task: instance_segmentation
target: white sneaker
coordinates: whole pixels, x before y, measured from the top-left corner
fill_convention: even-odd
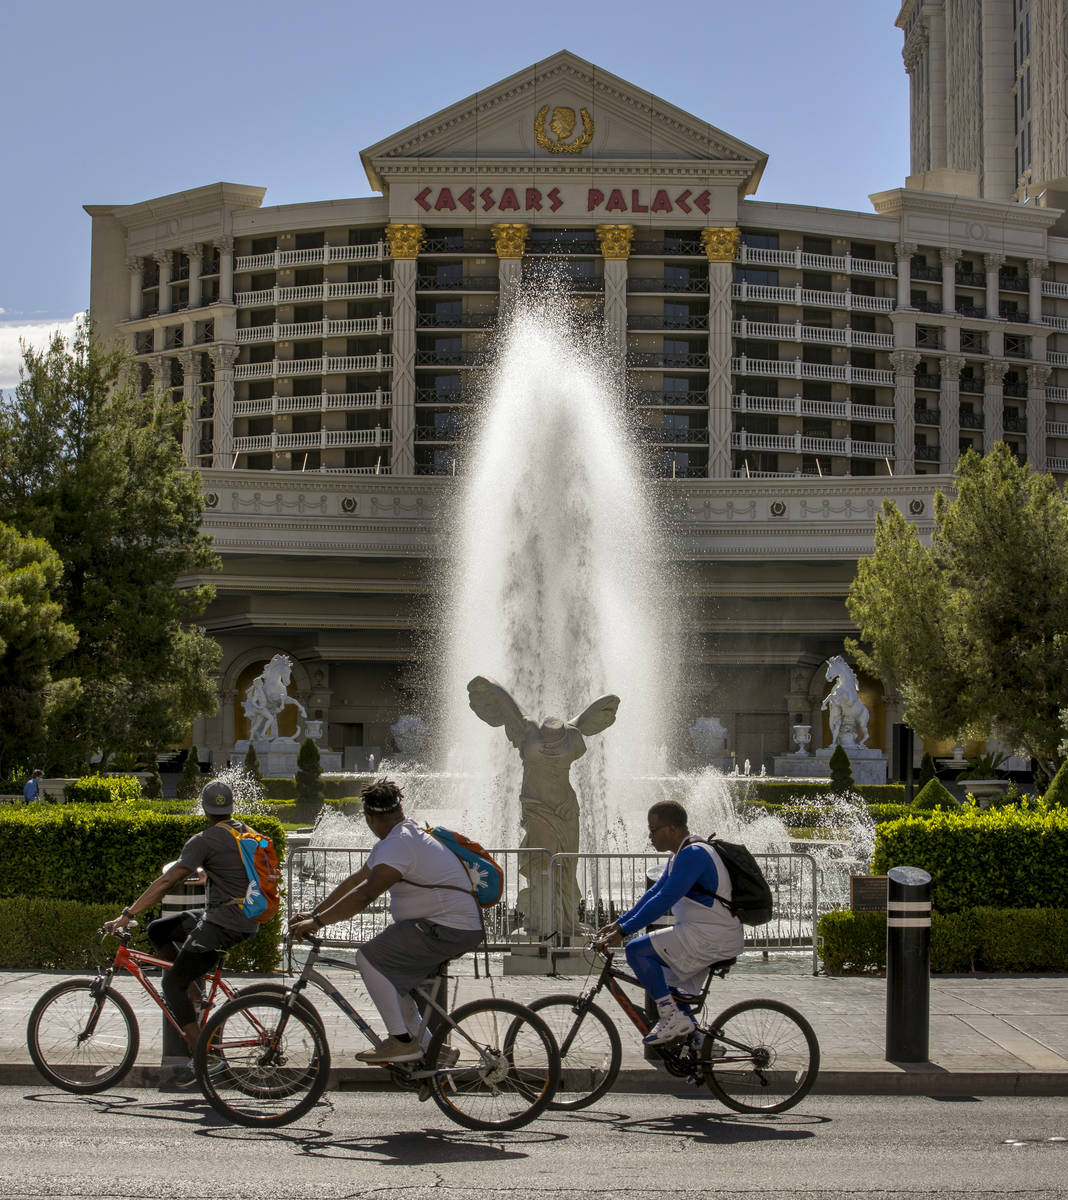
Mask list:
[[[659,1009],[660,1018],[655,1026],[643,1040],[645,1045],[657,1045],[672,1041],[690,1035],[695,1030],[695,1022],[687,1015],[677,1008]]]
[[[391,1034],[379,1047],[356,1053],[355,1057],[362,1062],[374,1064],[392,1062],[406,1062],[417,1061],[423,1057],[423,1050],[418,1040],[412,1039],[407,1042],[403,1042]]]

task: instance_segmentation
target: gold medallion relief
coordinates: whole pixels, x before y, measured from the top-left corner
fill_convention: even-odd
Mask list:
[[[574,108],[563,106],[552,108],[550,117],[550,105],[544,105],[538,112],[533,125],[538,146],[551,153],[581,153],[592,141],[594,134],[594,122],[587,109],[582,108],[577,117]],[[571,140],[576,128],[579,115],[583,128],[581,134]],[[555,142],[549,134],[555,135]]]

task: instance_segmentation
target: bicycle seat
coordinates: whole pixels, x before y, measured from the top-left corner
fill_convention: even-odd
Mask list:
[[[696,993],[685,993],[673,988],[671,990],[671,994],[678,1002],[698,1008],[703,1002],[713,976],[725,977],[729,970],[737,961],[736,956],[728,959],[717,961],[709,965],[704,984],[700,992]]]

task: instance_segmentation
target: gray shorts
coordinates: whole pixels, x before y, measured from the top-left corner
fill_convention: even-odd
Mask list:
[[[392,924],[361,947],[361,951],[370,963],[401,993],[407,992],[435,974],[440,964],[477,948],[484,940],[483,930],[460,930],[438,924],[426,918],[404,920]]]

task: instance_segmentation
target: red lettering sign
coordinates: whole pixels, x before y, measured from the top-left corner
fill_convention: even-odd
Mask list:
[[[647,213],[649,210],[648,206],[641,204],[639,199],[640,193],[638,189],[632,189],[631,210],[634,213]]]
[[[431,193],[431,188],[425,187],[415,198],[415,202],[425,211],[429,212],[431,207],[427,202],[427,199]]]
[[[440,190],[435,206],[436,211],[448,210],[446,211],[455,211],[456,205],[451,193],[450,189],[446,187]]]
[[[610,194],[605,207],[605,212],[627,212],[626,204],[620,189],[613,189]]]
[[[672,212],[672,207],[671,202],[666,191],[662,189],[658,189],[655,195],[651,207],[651,211],[655,213],[668,213]]]
[[[495,200],[493,190],[486,186],[479,195],[483,201],[483,211],[489,211],[493,208]]]
[[[676,197],[675,203],[684,213],[690,213],[692,210],[687,202],[692,193],[688,189]]]
[[[564,204],[560,196],[558,187],[553,187],[548,194],[548,198],[550,202],[550,211],[554,213]]]
[[[710,210],[709,199],[710,201],[710,192],[706,190],[694,199],[694,203],[702,213],[707,215]]]
[[[590,188],[588,192],[587,211],[592,212],[604,202],[604,193],[597,188]]]
[[[469,212],[473,211],[475,206],[475,193],[473,188],[469,187],[457,198],[458,202]]]
[[[525,209],[528,211],[541,211],[542,207],[540,190],[535,188],[527,188],[525,194]]]
[[[520,206],[514,189],[510,187],[505,188],[498,205],[499,211],[519,211]]]

